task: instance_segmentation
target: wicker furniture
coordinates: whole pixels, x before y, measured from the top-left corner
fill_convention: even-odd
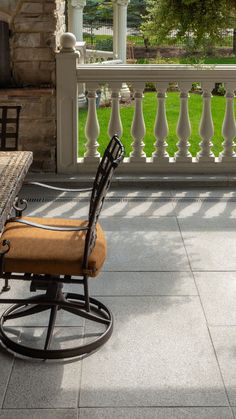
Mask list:
[[[4,151],[0,151],[0,237],[7,219],[8,218],[13,207],[17,210],[17,195],[22,185],[29,168],[33,160],[33,156],[32,152],[24,151],[14,151],[8,152]],[[5,284],[2,289],[2,291],[7,291],[10,289],[7,278],[5,278]]]
[[[68,358],[90,353],[106,342],[112,333],[113,321],[111,312],[103,303],[89,296],[88,278],[98,276],[106,257],[106,242],[104,233],[97,221],[114,171],[124,157],[124,149],[118,138],[114,136],[109,143],[97,171],[91,194],[88,218],[84,220],[80,220],[22,217],[17,208],[18,216],[11,219],[7,222],[2,236],[1,265],[1,276],[6,279],[26,280],[31,281],[30,291],[45,290],[44,294],[38,295],[25,299],[1,299],[0,303],[15,304],[2,314],[0,326],[0,337],[4,345],[15,353],[29,357],[47,359]],[[51,347],[54,342],[53,333],[58,310],[64,311],[92,322],[92,331],[91,336],[84,337],[81,344],[72,347],[56,349]],[[21,338],[21,343],[16,342],[9,333],[8,320],[30,316],[46,311],[50,313],[41,348],[37,345],[29,345],[27,339]],[[82,293],[63,292],[63,287],[66,283],[82,285]],[[48,185],[38,184],[36,185],[49,187]]]
[[[0,151],[0,234],[8,217],[17,195],[22,185],[29,168],[33,160],[33,156],[32,152],[24,151],[20,151],[4,152]]]

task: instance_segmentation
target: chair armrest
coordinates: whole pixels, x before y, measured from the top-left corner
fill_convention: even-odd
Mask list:
[[[72,188],[63,188],[57,187],[42,183],[38,182],[25,182],[26,185],[34,185],[50,189],[55,190],[69,192],[88,192],[92,191],[92,188],[76,189]]]
[[[87,231],[88,229],[88,227],[56,227],[42,224],[31,222],[29,221],[16,218],[13,217],[8,220],[7,220],[6,224],[7,224],[11,222],[15,222],[20,223],[34,227],[43,229],[47,230],[58,231]]]

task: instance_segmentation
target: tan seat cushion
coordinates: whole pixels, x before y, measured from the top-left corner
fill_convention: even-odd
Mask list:
[[[6,239],[10,241],[10,250],[5,256],[5,261],[4,272],[29,272],[37,274],[72,275],[83,275],[82,265],[83,259],[86,231],[52,231],[29,226],[18,223],[11,222],[6,225],[1,240]],[[89,262],[88,271],[89,276],[96,276],[102,268],[106,255],[106,242],[103,230],[99,224],[97,224],[97,236],[96,243],[89,257]],[[23,219],[37,223],[53,226],[70,227],[78,227],[87,225],[87,221],[81,220],[72,220],[52,218],[41,218],[21,217]]]

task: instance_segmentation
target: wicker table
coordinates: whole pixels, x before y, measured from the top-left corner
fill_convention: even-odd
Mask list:
[[[3,227],[10,212],[15,199],[22,185],[28,170],[33,160],[33,156],[32,152],[24,151],[0,151],[0,234],[3,229]]]

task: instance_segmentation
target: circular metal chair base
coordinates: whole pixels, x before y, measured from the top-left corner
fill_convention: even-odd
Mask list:
[[[31,358],[46,359],[60,359],[77,357],[83,355],[87,355],[100,347],[108,340],[112,333],[113,327],[113,316],[109,309],[99,301],[93,298],[89,297],[90,310],[86,312],[85,305],[85,299],[83,295],[71,293],[63,293],[60,301],[53,302],[45,300],[38,302],[39,298],[34,297],[26,301],[28,303],[15,304],[8,308],[1,317],[0,322],[0,338],[5,347],[17,354]],[[55,324],[56,316],[58,310],[63,310],[96,323],[105,325],[105,330],[97,337],[91,341],[82,345],[63,349],[49,349]],[[7,328],[7,321],[15,318],[26,317],[46,310],[51,310],[49,324],[47,327],[47,335],[44,349],[40,349],[23,345],[15,341],[8,336],[7,332],[10,333],[10,328]],[[86,336],[81,339],[86,339]]]

